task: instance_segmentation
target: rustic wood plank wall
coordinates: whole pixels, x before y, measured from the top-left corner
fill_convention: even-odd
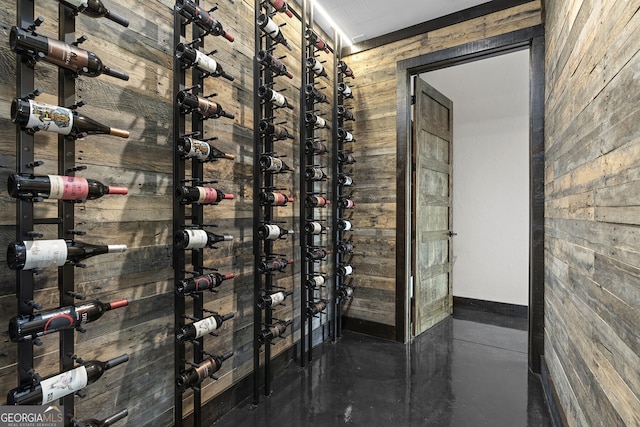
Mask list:
[[[640,317],[640,219],[638,212],[640,204],[640,139],[637,71],[640,66],[640,15],[637,2],[617,1],[601,2],[551,0],[546,2],[546,164],[545,285],[545,358],[569,426],[600,425],[640,425],[640,336],[638,332]]]
[[[542,22],[541,1],[537,0],[514,7],[379,47],[348,56],[344,59],[353,69],[357,77],[353,82],[353,90],[356,101],[354,111],[356,118],[354,134],[358,136],[358,142],[354,144],[354,156],[357,161],[353,180],[358,184],[355,196],[358,206],[353,215],[353,223],[358,232],[353,234],[357,250],[353,260],[354,272],[355,298],[346,306],[345,315],[351,318],[395,327],[396,269],[396,245],[402,245],[403,236],[396,236],[396,218],[399,213],[396,204],[396,81],[396,65],[399,61],[439,50],[537,25]]]

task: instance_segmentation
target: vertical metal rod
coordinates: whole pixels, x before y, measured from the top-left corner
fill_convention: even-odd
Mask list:
[[[338,250],[338,244],[342,239],[343,233],[338,226],[338,221],[342,216],[342,211],[339,207],[339,199],[341,187],[339,185],[338,175],[343,172],[343,167],[338,161],[338,154],[343,149],[343,145],[338,136],[338,129],[342,124],[337,112],[338,105],[342,103],[342,97],[339,91],[338,86],[342,79],[341,75],[338,71],[338,63],[341,58],[340,54],[342,43],[340,36],[334,28],[335,47],[333,52],[334,58],[334,67],[333,71],[334,79],[334,85],[333,89],[335,101],[332,116],[333,123],[332,130],[332,162],[334,179],[332,181],[332,194],[333,198],[332,213],[333,258],[332,275],[334,282],[333,290],[334,312],[334,326],[333,339],[334,343],[341,334],[341,305],[336,298],[337,292],[341,285],[342,277],[337,274],[337,269],[342,257]]]
[[[305,49],[306,44],[304,34],[307,27],[311,28],[311,22],[307,23],[308,4],[308,0],[302,0],[301,50],[302,78],[300,89],[300,182],[299,212],[300,222],[301,283],[300,298],[300,366],[305,367],[306,354],[305,327],[307,318],[306,313],[307,296],[306,295],[306,279],[309,273],[305,259],[305,254],[308,244],[308,237],[304,230],[309,209],[306,206],[305,199],[306,179],[305,181],[304,167],[306,160],[305,146],[307,138],[313,138],[313,132],[308,133],[304,119],[306,111],[306,97],[304,89],[308,82],[307,73],[304,72],[304,66],[308,49]]]

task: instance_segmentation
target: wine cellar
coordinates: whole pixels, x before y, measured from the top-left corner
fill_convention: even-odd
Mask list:
[[[0,178],[3,182],[0,234],[7,263],[0,271],[0,320],[5,326],[0,355],[0,389],[7,398],[0,410],[0,426],[22,427],[37,414],[48,427],[176,427],[308,425],[639,425],[637,319],[638,252],[636,210],[638,142],[635,121],[636,82],[638,14],[621,0],[599,3],[546,0],[469,0],[464,6],[443,0],[406,2],[309,0],[0,0],[1,43]],[[456,212],[478,214],[480,251],[493,257],[487,270],[516,271],[491,248],[510,224],[483,219],[456,184],[466,178],[488,187],[488,178],[474,170],[473,156],[484,171],[493,169],[503,183],[526,182],[519,192],[525,202],[520,251],[526,270],[517,280],[524,298],[484,297],[489,280],[466,270],[470,283],[459,285],[470,251]],[[524,88],[517,92],[500,89],[463,99],[459,93],[514,79],[516,68],[475,72],[442,89],[434,81],[466,66],[524,52]],[[526,129],[517,134],[480,101],[508,102],[522,91]],[[492,143],[525,147],[526,163],[513,175],[498,161],[517,162],[506,151],[483,140],[486,128],[502,124]],[[516,214],[482,193],[476,196],[498,216]],[[478,106],[475,115],[465,116],[467,106]]]

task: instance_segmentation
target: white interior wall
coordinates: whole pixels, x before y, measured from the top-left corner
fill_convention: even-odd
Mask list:
[[[524,50],[423,74],[422,78],[453,101],[454,108],[453,191],[453,231],[459,234],[453,238],[454,265],[453,270],[453,296],[528,306],[529,201],[529,50]]]

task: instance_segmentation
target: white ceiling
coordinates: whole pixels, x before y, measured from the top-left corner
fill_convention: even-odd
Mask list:
[[[437,18],[487,2],[487,0],[352,0],[314,0],[310,3],[319,4],[331,17],[352,43],[357,43],[417,24]],[[334,34],[326,20],[321,17],[319,13],[314,12],[314,20],[329,34]],[[299,4],[302,0],[296,0]]]

